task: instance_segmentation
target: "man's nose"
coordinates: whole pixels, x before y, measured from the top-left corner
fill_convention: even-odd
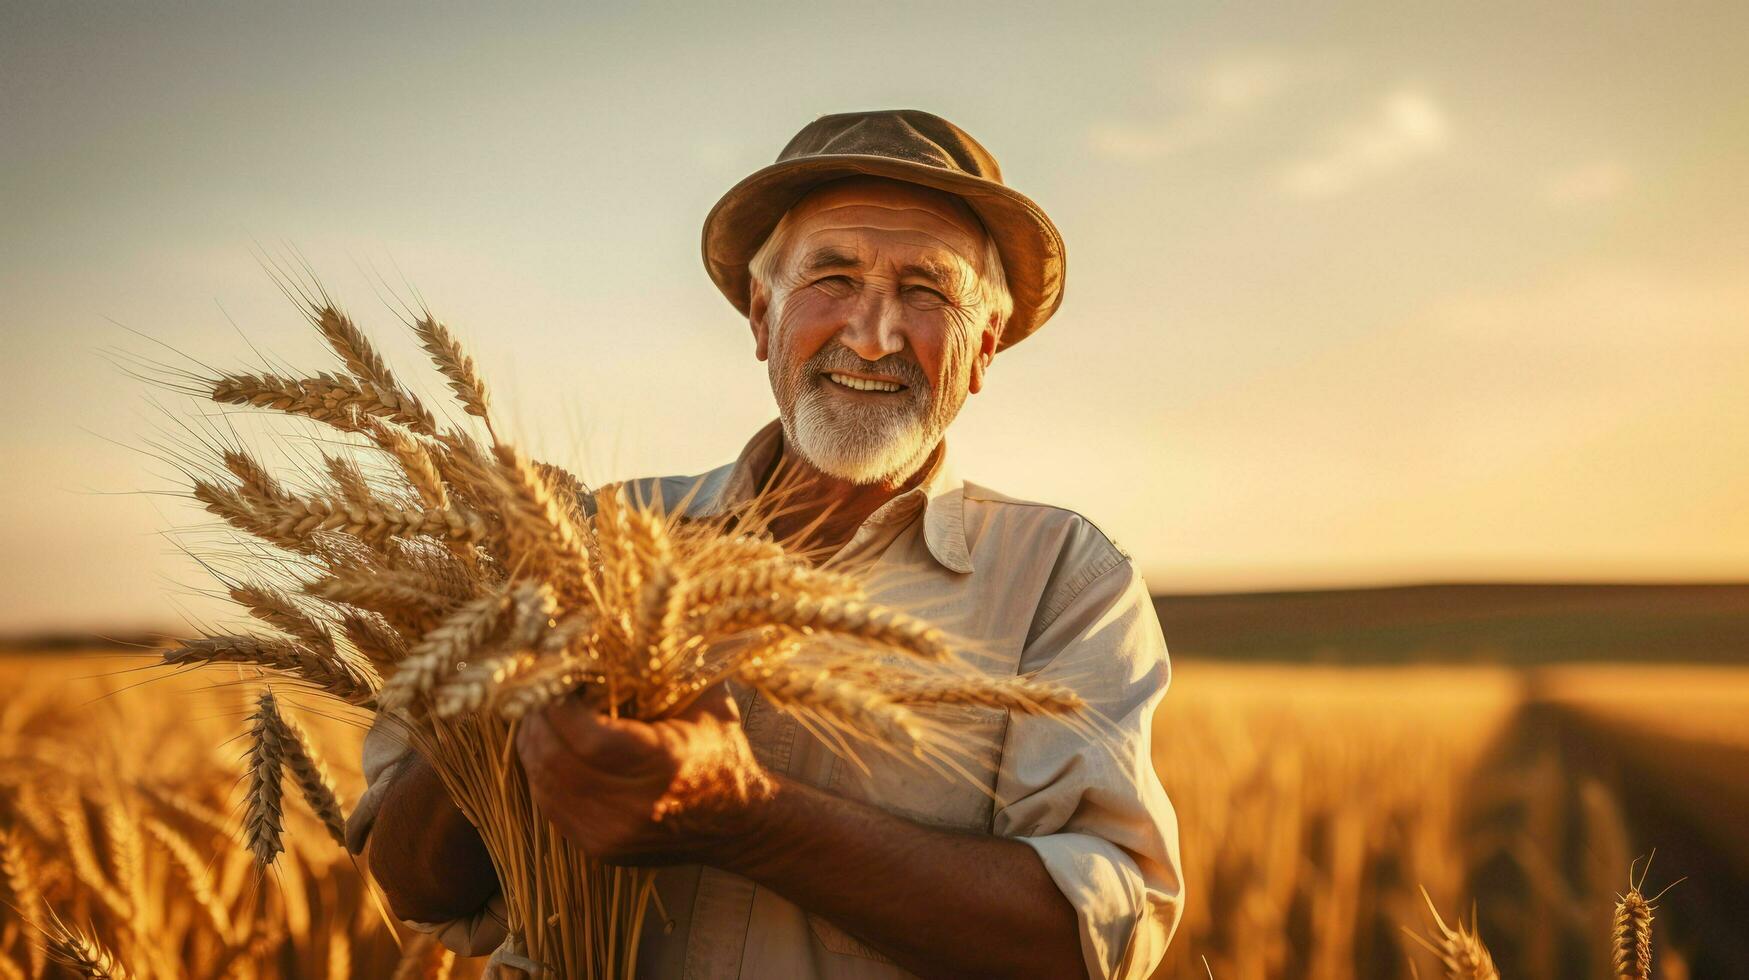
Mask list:
[[[840,331],[837,340],[867,361],[875,361],[886,355],[901,352],[904,342],[901,330],[901,311],[898,303],[883,290],[865,289]]]

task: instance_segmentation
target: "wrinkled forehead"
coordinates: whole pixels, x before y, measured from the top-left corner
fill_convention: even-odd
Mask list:
[[[834,181],[813,189],[791,208],[790,217],[799,236],[836,229],[869,229],[888,232],[914,232],[939,242],[971,260],[981,249],[985,231],[980,221],[962,199],[948,193],[908,183],[876,177],[855,177]]]

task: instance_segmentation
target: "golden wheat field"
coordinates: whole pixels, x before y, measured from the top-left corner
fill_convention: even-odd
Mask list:
[[[1578,666],[1533,671],[1480,667],[1365,668],[1232,665],[1181,660],[1156,725],[1156,764],[1179,813],[1188,898],[1182,925],[1158,977],[1441,977],[1439,962],[1405,933],[1428,934],[1431,922],[1422,886],[1447,920],[1474,915],[1503,977],[1610,977],[1610,918],[1634,858],[1659,847],[1647,891],[1687,875],[1658,905],[1655,977],[1742,976],[1745,962],[1735,923],[1749,873],[1741,816],[1749,786],[1749,669]],[[138,976],[253,977],[475,976],[478,962],[455,962],[391,929],[357,868],[287,784],[287,854],[260,880],[241,838],[244,728],[262,679],[229,668],[174,675],[145,655],[17,655],[0,662],[0,810],[8,907],[0,934],[0,977],[56,976],[22,910],[96,957],[117,956]],[[344,804],[357,794],[359,721],[279,684],[281,708],[307,729]]]

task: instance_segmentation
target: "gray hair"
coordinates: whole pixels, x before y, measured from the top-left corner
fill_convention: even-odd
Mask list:
[[[984,305],[997,313],[998,338],[1012,316],[1014,305],[998,247],[993,237],[984,230],[981,263],[976,264],[978,276],[977,287]],[[791,209],[785,213],[749,261],[748,268],[752,278],[764,284],[768,292],[775,292],[774,280],[777,259],[786,249],[793,226]]]

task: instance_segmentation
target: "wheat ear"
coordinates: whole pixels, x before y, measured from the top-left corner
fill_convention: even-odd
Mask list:
[[[211,874],[194,847],[186,838],[162,821],[149,817],[144,820],[146,831],[164,850],[178,869],[191,896],[209,918],[215,934],[221,938],[229,936],[231,931],[229,914],[225,903],[220,901],[214,889]]]
[[[200,662],[248,664],[276,670],[310,682],[328,692],[353,704],[363,704],[374,698],[381,683],[372,667],[343,652],[328,657],[292,640],[242,635],[209,637],[180,641],[179,648],[163,651],[163,662],[171,665]]]
[[[923,703],[972,705],[1005,709],[1028,714],[1062,714],[1082,710],[1086,702],[1075,692],[1066,686],[1019,677],[948,676],[906,677],[882,680],[878,687],[886,697],[898,704],[918,704]]]
[[[1448,980],[1499,980],[1499,975],[1491,956],[1476,930],[1473,920],[1469,930],[1465,929],[1461,918],[1451,927],[1445,923],[1424,887],[1420,890],[1435,924],[1429,935],[1430,940],[1410,932],[1410,937],[1437,955]]]
[[[407,428],[390,422],[375,421],[367,427],[373,441],[396,460],[407,479],[428,508],[443,510],[450,508],[450,500],[433,448]]]
[[[276,701],[271,691],[262,692],[257,702],[257,710],[251,717],[251,745],[247,758],[247,770],[249,786],[245,818],[246,845],[255,856],[258,865],[264,867],[272,863],[283,847],[283,820],[282,781],[285,756],[284,723],[278,713]]]
[[[287,767],[305,802],[321,821],[332,839],[344,849],[346,816],[336,788],[321,757],[307,733],[296,721],[280,714],[278,720],[282,727],[281,738]]]
[[[464,411],[485,421],[490,429],[489,393],[473,359],[444,325],[427,314],[416,321],[413,330],[440,373],[444,375]]]
[[[1612,939],[1613,963],[1617,980],[1650,980],[1652,964],[1652,925],[1657,902],[1664,892],[1649,899],[1643,895],[1644,883],[1652,862],[1649,856],[1645,867],[1639,871],[1639,881],[1634,880],[1634,866],[1630,866],[1629,891],[1618,898],[1613,919]],[[1665,892],[1684,879],[1679,879],[1665,888]]]
[[[410,707],[459,669],[465,669],[467,659],[475,655],[498,630],[509,604],[508,596],[502,593],[475,600],[461,607],[425,636],[401,663],[384,688],[381,701],[386,709],[403,709]]]
[[[944,660],[949,652],[941,631],[916,618],[886,607],[855,601],[790,594],[732,601],[719,604],[689,621],[688,632],[712,642],[759,626],[772,625],[837,634],[903,650],[929,660]]]
[[[270,498],[280,498],[290,496],[277,479],[273,477],[259,461],[241,451],[228,449],[223,452],[221,457],[226,469],[255,494]]]
[[[16,828],[0,828],[0,869],[4,874],[12,904],[20,917],[28,924],[35,924],[42,897],[35,867]],[[44,971],[46,955],[41,945],[31,943],[28,949],[30,976],[39,978]]]
[[[249,583],[231,586],[229,592],[231,599],[249,610],[252,616],[308,645],[311,649],[332,655],[335,649],[332,635],[328,628],[304,611],[288,594],[274,587]]]
[[[127,899],[131,919],[144,915],[146,900],[144,873],[144,844],[133,814],[112,799],[103,805],[103,822],[104,834],[118,892]]]
[[[289,378],[272,374],[235,373],[222,375],[210,383],[209,396],[215,402],[271,409],[320,421],[344,431],[358,432],[365,428],[360,416],[373,416],[402,424],[422,434],[435,435],[435,420],[428,410],[405,391],[351,378],[322,373],[310,378]]]
[[[318,330],[333,351],[346,365],[348,370],[358,378],[392,390],[399,386],[384,360],[364,334],[350,318],[330,304],[311,310],[312,317]]]
[[[45,936],[48,956],[76,976],[85,980],[127,980],[132,975],[116,955],[112,952],[93,934],[88,934],[78,927],[70,926],[51,910],[47,922],[41,928]]]

